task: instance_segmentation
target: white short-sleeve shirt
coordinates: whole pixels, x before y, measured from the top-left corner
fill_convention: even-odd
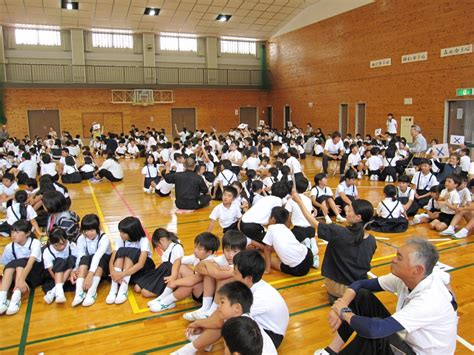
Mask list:
[[[27,174],[29,178],[36,178],[37,169],[37,165],[35,161],[31,160],[23,160],[18,166],[18,170],[22,171]]]
[[[21,244],[15,243],[9,243],[5,248],[1,260],[1,264],[6,265],[15,259],[15,255],[13,253],[13,244],[14,244],[14,248],[16,256],[16,259],[35,257],[37,262],[41,262],[42,258],[41,247],[41,243],[37,239],[29,237],[26,241],[24,245],[19,245]]]
[[[266,196],[262,198],[245,213],[242,217],[242,222],[247,223],[254,223],[264,225],[268,224],[268,221],[270,217],[272,208],[275,207],[281,207],[283,204],[281,198],[274,196]]]
[[[283,224],[273,224],[268,227],[267,232],[263,240],[265,244],[272,246],[280,259],[282,263],[290,267],[296,267],[305,259],[307,252],[307,247],[299,242],[298,241],[290,229]]]
[[[238,220],[242,216],[240,206],[232,203],[230,207],[226,207],[221,203],[213,208],[212,212],[208,217],[213,220],[218,220],[221,227],[226,228],[230,226]]]
[[[425,175],[420,171],[415,173],[414,177],[412,179],[411,183],[414,184],[416,189],[425,190],[429,190],[433,186],[439,185],[439,183],[435,176],[433,174],[429,173]]]
[[[348,186],[346,182],[347,181],[344,181],[338,185],[336,189],[336,197],[340,196],[340,193],[343,192],[348,196],[354,196],[354,198],[357,198],[358,194],[357,187],[354,185]]]
[[[296,203],[290,198],[285,205],[285,209],[291,213],[291,222],[293,226],[307,227],[311,226],[304,216],[300,208],[297,203]],[[303,194],[299,194],[300,198],[301,198],[306,209],[311,213],[312,207],[312,203],[310,198]]]
[[[294,174],[299,173],[301,173],[302,169],[301,170],[301,165],[297,158],[290,156],[286,161],[284,165],[288,166]]]
[[[147,165],[143,167],[141,172],[145,177],[146,178],[156,178],[158,174],[158,171],[156,166],[152,165]]]
[[[448,202],[451,205],[455,205],[459,206],[460,202],[461,202],[459,194],[457,190],[448,191],[447,189],[443,189],[440,194],[440,200],[444,200]],[[448,214],[455,214],[455,211],[448,208],[445,204],[441,204],[441,209],[440,207],[441,212]]]
[[[63,250],[61,251],[56,250],[52,245],[48,246],[43,252],[43,256],[44,268],[47,269],[53,267],[54,262],[57,258],[61,258],[66,259],[71,255],[73,256],[77,256],[77,249],[75,244],[68,242]]]
[[[149,257],[153,256],[152,255],[149,242],[146,236],[144,236],[139,239],[141,240],[135,242],[127,241],[122,240],[120,237],[117,237],[115,243],[115,251],[122,247],[135,248],[139,249],[141,252],[146,251]]]
[[[357,167],[360,162],[361,162],[361,158],[359,154],[358,153],[356,154],[350,153],[352,154],[349,154],[347,162],[349,167]]]
[[[328,139],[325,143],[324,150],[328,152],[329,154],[336,155],[342,150],[343,151],[345,150],[344,145],[342,140],[338,140],[340,141],[336,144],[334,144],[333,139]]]
[[[176,243],[172,242],[163,253],[161,257],[162,262],[169,262],[173,263],[179,258],[184,256],[184,250],[181,244]]]
[[[399,295],[396,310],[392,317],[403,326],[407,333],[404,340],[411,346],[416,353],[421,355],[442,354],[454,354],[456,345],[457,328],[458,318],[456,312],[451,305],[452,297],[445,284],[446,278],[439,275],[435,271],[420,282],[414,289],[410,291],[403,281],[392,274],[389,274],[378,278],[380,286],[385,290]]]
[[[317,199],[318,197],[325,196],[333,196],[333,193],[331,188],[326,186],[327,187],[322,188],[318,186],[316,186],[311,189],[310,196],[313,197],[313,196]]]
[[[285,301],[280,294],[274,287],[270,285],[264,280],[260,280],[260,281],[252,285],[251,289],[253,296],[253,303],[250,310],[250,314],[255,321],[264,329],[269,330],[277,334],[285,335],[289,321],[289,313],[287,305]]]
[[[7,210],[7,222],[10,226],[11,225],[20,219],[21,219],[20,210],[20,204],[16,202],[12,202],[12,204]],[[33,207],[27,204],[26,209],[26,219],[29,221],[36,218],[37,214]]]
[[[397,218],[403,215],[404,213],[404,209],[403,204],[399,201],[397,200],[393,201],[392,198],[386,198],[378,204],[377,211],[377,215],[383,218]]]

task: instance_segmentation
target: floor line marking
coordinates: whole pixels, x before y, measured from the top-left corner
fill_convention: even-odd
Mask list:
[[[25,318],[24,320],[22,332],[19,347],[18,353],[22,355],[25,353],[25,349],[26,347],[31,317],[33,305],[35,290],[36,289],[31,289],[28,299],[28,301]]]
[[[463,345],[467,348],[472,352],[474,352],[474,345],[471,344],[463,338],[461,336],[457,335],[457,341]]]

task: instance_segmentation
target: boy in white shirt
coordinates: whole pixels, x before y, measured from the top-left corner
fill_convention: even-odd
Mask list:
[[[358,179],[362,179],[364,172],[364,165],[362,161],[361,157],[359,153],[359,148],[357,144],[351,144],[350,149],[351,152],[348,156],[347,165],[348,163],[348,168],[354,170],[358,175]]]
[[[243,162],[242,167],[244,169],[249,170],[253,170],[257,171],[257,170],[259,167],[260,161],[255,151],[250,149],[248,158]]]
[[[308,273],[313,263],[313,254],[310,249],[299,242],[288,227],[289,223],[289,213],[284,207],[274,207],[271,212],[268,229],[263,241],[266,246],[264,250],[266,265],[266,271],[270,273],[270,267],[293,276],[303,276]],[[276,251],[276,257],[272,255],[272,251]]]
[[[466,208],[463,209],[464,206],[468,209],[471,204],[472,200],[471,192],[467,187],[467,177],[461,177],[461,184],[457,188],[460,200],[459,208],[456,213],[449,225],[448,228],[439,233],[442,235],[453,235],[456,233],[455,229],[457,225],[464,217],[468,218],[468,215],[465,216],[463,212]]]
[[[460,161],[461,171],[461,175],[467,178],[468,175],[471,162],[470,155],[470,151],[468,148],[464,148],[460,150]]]
[[[457,175],[451,175],[446,178],[445,185],[445,189],[441,192],[439,202],[441,212],[438,218],[434,220],[430,223],[430,227],[440,232],[448,228],[453,218],[460,203],[460,198],[458,193],[457,188],[462,182],[461,178]]]
[[[210,220],[209,226],[207,230],[208,232],[212,232],[216,220],[218,220],[220,225],[223,230],[223,234],[229,230],[238,230],[238,221],[242,215],[239,205],[233,203],[233,202],[237,196],[237,191],[234,187],[230,186],[225,186],[222,196],[222,203],[214,207],[214,208],[209,216]]]
[[[176,307],[176,302],[192,295],[195,300],[199,300],[203,294],[202,276],[194,273],[193,269],[200,261],[214,258],[215,252],[219,249],[220,243],[219,239],[211,233],[207,232],[202,232],[194,239],[194,251],[193,255],[185,256],[176,260],[173,264],[171,275],[165,278],[167,286],[161,295],[148,303],[151,312],[161,312]]]
[[[306,219],[298,205],[290,198],[285,205],[285,209],[290,213],[291,224],[293,225],[292,232],[298,241],[310,249],[313,255],[313,262],[312,266],[315,268],[319,268],[319,260],[318,249],[315,237],[316,232],[315,230]],[[306,208],[310,212],[313,208],[311,199],[304,194],[308,187],[309,183],[306,178],[297,178],[295,182],[296,189]]]
[[[373,180],[377,181],[379,178],[380,173],[381,175],[381,169],[383,166],[383,162],[378,155],[378,149],[376,148],[372,148],[370,152],[371,156],[367,159],[367,165],[369,173],[369,180]]]

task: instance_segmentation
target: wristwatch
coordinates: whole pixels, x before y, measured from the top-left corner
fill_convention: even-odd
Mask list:
[[[343,315],[346,313],[352,313],[352,310],[348,307],[344,307],[340,310],[340,314],[339,315],[341,319],[343,319]]]

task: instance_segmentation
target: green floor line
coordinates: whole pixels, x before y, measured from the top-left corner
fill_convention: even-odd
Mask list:
[[[23,354],[25,353],[25,349],[28,335],[33,305],[35,290],[36,289],[32,289],[29,295],[28,301],[25,318],[24,320],[22,332],[20,341],[18,353],[22,355]]]
[[[130,324],[157,318],[188,311],[190,310],[197,309],[197,306],[185,309],[157,315],[140,318],[112,324],[92,329],[87,329],[46,338],[44,338],[27,342],[23,345],[33,345],[39,343],[46,342],[82,334],[103,330],[112,328],[118,326]],[[317,279],[307,281],[277,288],[277,290],[281,290],[317,282],[325,279],[322,277]],[[441,252],[469,245],[474,243],[474,240],[466,243],[447,247],[439,250]],[[470,263],[450,270],[447,272],[451,272],[474,266],[474,263]],[[0,351],[7,350],[19,347],[21,343],[20,344],[12,345],[5,347],[0,347]],[[297,311],[300,312],[305,313],[315,309],[315,307],[323,307],[326,305],[322,305],[313,307],[306,310]],[[392,262],[386,262],[372,266],[372,268],[388,265]],[[170,344],[170,347],[181,345],[181,343],[176,343],[176,345]],[[28,330],[26,330],[25,336],[27,336]],[[31,306],[29,317],[31,317]],[[30,298],[28,304],[30,306]],[[26,316],[25,318],[25,324],[26,326]],[[27,309],[27,316],[28,314],[28,307]],[[29,325],[29,320],[28,318],[28,327]],[[24,327],[23,331],[25,331],[25,327]],[[23,338],[23,332],[22,334],[22,340]]]

